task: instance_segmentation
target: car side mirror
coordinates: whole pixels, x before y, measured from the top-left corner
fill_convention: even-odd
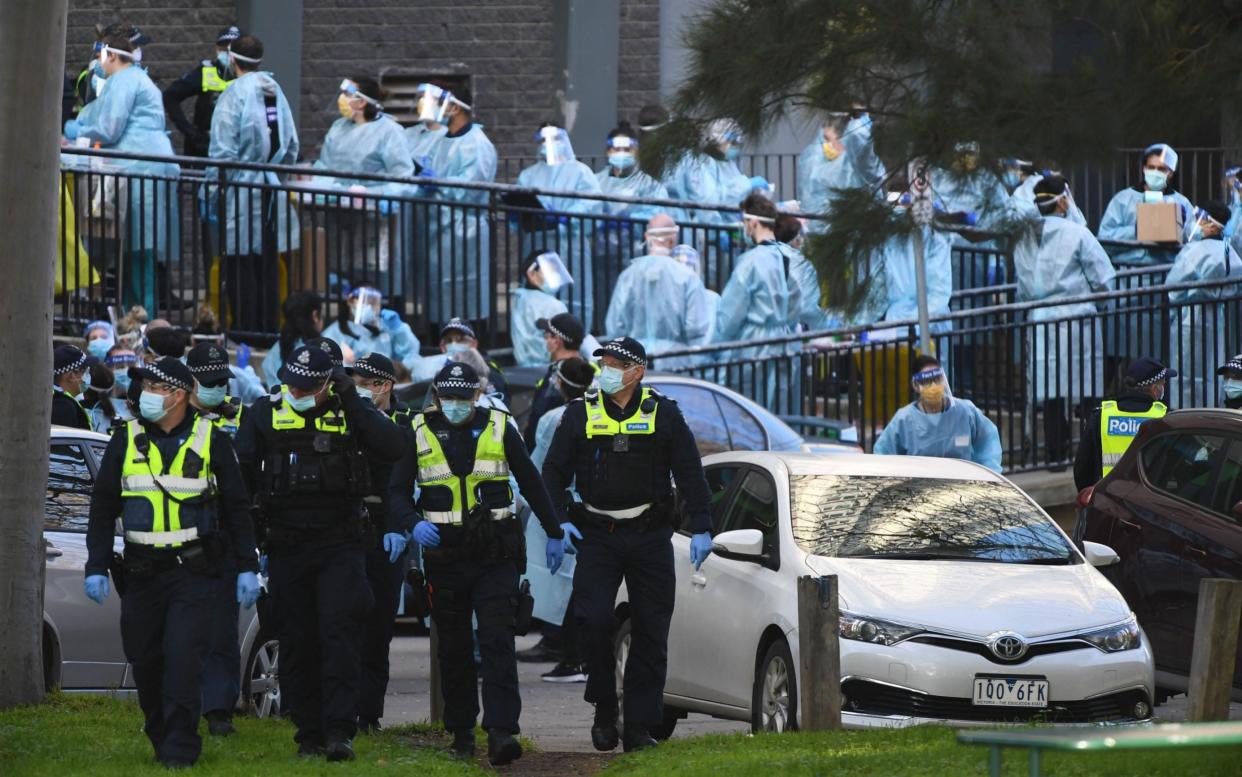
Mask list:
[[[1083,541],[1083,553],[1088,563],[1095,567],[1105,567],[1118,563],[1121,557],[1110,547],[1103,544],[1090,541]]]
[[[713,538],[713,551],[734,556],[756,558],[763,555],[764,538],[762,532],[756,529],[739,529],[721,533]]]

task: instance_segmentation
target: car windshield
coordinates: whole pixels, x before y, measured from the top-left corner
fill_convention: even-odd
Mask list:
[[[1051,520],[1012,485],[999,482],[898,477],[873,477],[817,474],[790,476],[793,536],[800,547],[817,556],[919,559],[945,559],[1040,564],[1077,564],[1079,557]]]

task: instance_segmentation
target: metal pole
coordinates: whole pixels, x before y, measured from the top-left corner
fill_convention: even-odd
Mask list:
[[[911,198],[912,196],[911,215],[915,225],[913,240],[919,327],[920,348],[921,354],[932,354],[932,344],[929,321],[925,259],[924,228],[932,222],[933,208],[926,160],[916,159],[910,163]]]

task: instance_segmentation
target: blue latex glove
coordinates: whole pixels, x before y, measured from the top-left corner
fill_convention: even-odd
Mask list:
[[[79,121],[75,119],[70,119],[65,122],[63,130],[63,133],[66,138],[71,141],[75,140],[81,135],[81,125]]]
[[[696,571],[701,567],[701,565],[711,553],[712,549],[712,542],[711,535],[707,532],[701,532],[692,536],[690,547],[690,557]]]
[[[396,563],[398,559],[402,554],[407,546],[408,541],[405,535],[401,533],[386,533],[383,537],[383,549],[389,553],[389,559],[390,563]]]
[[[439,173],[430,167],[424,166],[418,174],[418,177],[435,179],[441,177]]]
[[[237,579],[237,600],[245,609],[249,609],[254,605],[258,598],[260,593],[260,585],[257,575],[253,572],[248,571],[239,573]]]
[[[84,581],[84,590],[87,596],[98,604],[102,605],[110,592],[110,584],[107,575],[88,575]]]
[[[236,350],[236,358],[237,366],[244,371],[249,364],[249,362],[251,355],[251,350],[249,346],[243,343],[238,346]]]
[[[763,176],[754,176],[749,179],[752,191],[755,190],[767,190],[770,188],[770,184]]]
[[[964,216],[965,225],[973,227],[977,225],[979,220],[979,214],[974,212],[966,212]]]
[[[268,575],[268,558],[267,554],[261,554],[259,560],[259,569],[261,574]]]
[[[564,535],[563,543],[565,552],[571,554],[576,554],[577,550],[573,543],[573,539],[582,540],[583,537],[579,530],[570,522],[565,522],[560,525]]]
[[[432,548],[437,547],[440,543],[440,539],[438,527],[426,520],[422,520],[417,523],[414,528],[413,533],[414,540],[419,544],[425,548]]]
[[[562,565],[564,559],[566,539],[550,539],[546,543],[546,563],[550,574],[555,574]]]
[[[396,331],[401,328],[402,321],[399,314],[396,310],[388,309],[382,309],[380,315],[382,325],[385,330],[391,333]]]

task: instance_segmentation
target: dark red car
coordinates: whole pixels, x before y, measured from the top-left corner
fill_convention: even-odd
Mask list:
[[[1242,410],[1198,409],[1173,412],[1161,419],[1146,421],[1116,468],[1098,484],[1080,494],[1081,511],[1074,533],[1075,542],[1092,541],[1108,545],[1121,557],[1119,562],[1101,570],[1127,599],[1149,639],[1154,654],[1158,697],[1186,691],[1189,680],[1199,583],[1205,577],[1242,579]],[[1239,663],[1235,666],[1233,699],[1242,701],[1242,644],[1239,640]]]

